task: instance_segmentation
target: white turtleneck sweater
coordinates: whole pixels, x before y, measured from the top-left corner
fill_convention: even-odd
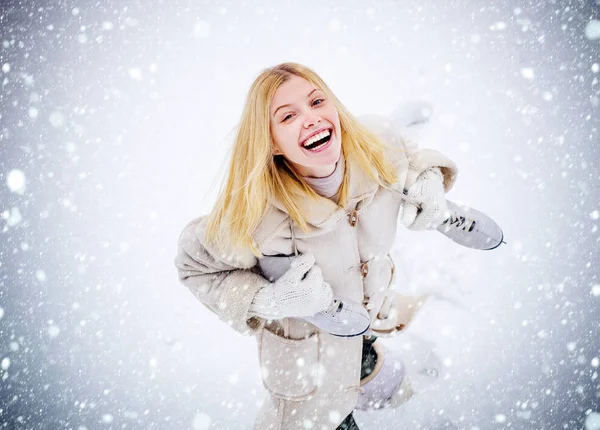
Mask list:
[[[342,155],[336,164],[335,170],[328,176],[316,178],[308,176],[303,176],[303,179],[320,195],[327,198],[334,199],[338,192],[343,180],[345,165],[345,163]]]

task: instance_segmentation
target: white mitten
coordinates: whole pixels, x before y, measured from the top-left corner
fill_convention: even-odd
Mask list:
[[[401,219],[404,226],[412,230],[417,230],[436,229],[449,215],[448,209],[445,196],[445,192],[441,170],[437,166],[426,170],[420,174],[414,184],[405,192],[406,196],[403,208]]]
[[[278,279],[258,291],[254,298],[249,310],[249,316],[259,316],[266,319],[276,319],[288,317],[300,317],[311,316],[328,308],[333,300],[333,292],[329,284],[324,281],[320,267],[314,265],[315,261],[314,254],[306,253],[292,260],[290,268]]]

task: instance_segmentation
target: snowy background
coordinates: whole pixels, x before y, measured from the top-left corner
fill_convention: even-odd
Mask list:
[[[6,429],[249,429],[265,395],[259,376],[255,340],[235,333],[213,316],[179,283],[173,262],[178,234],[187,221],[210,210],[222,176],[229,143],[250,84],[262,69],[285,61],[303,62],[321,75],[352,113],[387,113],[406,100],[428,100],[435,106],[431,122],[420,132],[418,144],[440,150],[457,162],[461,172],[449,198],[484,210],[502,225],[508,244],[488,253],[458,247],[438,233],[399,231],[394,255],[398,269],[398,288],[411,294],[437,288],[453,296],[460,306],[441,300],[430,302],[409,330],[435,344],[444,361],[447,379],[398,410],[355,414],[361,429],[463,428],[468,429],[600,429],[600,134],[600,4],[596,1],[289,1],[59,1],[2,1],[0,8],[0,340],[0,421]],[[392,348],[403,339],[388,340]]]

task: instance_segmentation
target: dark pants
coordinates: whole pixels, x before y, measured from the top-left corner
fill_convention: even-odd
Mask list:
[[[374,335],[369,339],[363,338],[362,358],[361,365],[361,374],[360,378],[362,379],[369,375],[373,371],[376,361],[377,356],[371,345],[378,339]],[[351,412],[335,430],[359,430]]]

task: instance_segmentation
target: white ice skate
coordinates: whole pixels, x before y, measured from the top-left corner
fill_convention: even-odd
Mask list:
[[[300,318],[314,325],[320,329],[335,336],[344,337],[350,337],[359,336],[365,333],[370,327],[370,318],[368,313],[361,303],[334,295],[333,301],[329,308],[314,315]],[[263,276],[272,282],[282,276],[289,268],[295,256],[265,256],[259,260],[259,265],[262,271]]]
[[[334,297],[333,303],[328,309],[309,317],[304,317],[303,319],[323,330],[333,335],[341,337],[352,337],[364,334],[370,328],[370,320],[369,315],[361,303],[339,297]]]
[[[496,222],[486,215],[472,208],[461,206],[447,200],[448,209],[450,210],[450,216],[436,229],[450,239],[459,244],[471,248],[481,250],[491,250],[497,248],[503,242],[503,231]]]
[[[451,215],[437,230],[455,242],[467,247],[480,250],[490,250],[494,249],[504,242],[502,229],[490,218],[484,214],[474,209],[457,205],[451,201],[447,201]],[[430,102],[419,100],[400,103],[390,114],[391,126],[396,134],[417,141],[422,139],[418,135],[424,125],[430,121],[433,113],[433,106]]]

